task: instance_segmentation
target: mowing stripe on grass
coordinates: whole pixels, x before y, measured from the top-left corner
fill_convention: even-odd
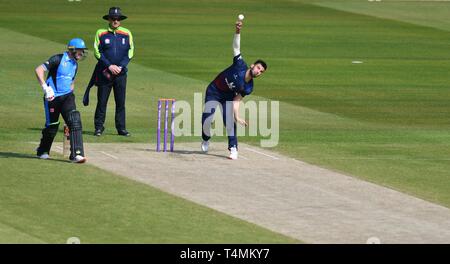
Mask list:
[[[324,7],[332,8],[337,10],[376,17],[384,19],[390,19],[421,26],[431,27],[442,30],[450,31],[450,23],[448,20],[448,15],[450,12],[450,1],[446,0],[430,0],[422,1],[412,0],[405,1],[385,0],[380,3],[372,3],[365,1],[342,0],[338,1],[313,1],[312,4]]]

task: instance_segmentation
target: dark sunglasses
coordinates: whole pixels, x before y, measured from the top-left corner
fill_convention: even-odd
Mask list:
[[[111,17],[109,18],[113,21],[120,21],[120,17]]]

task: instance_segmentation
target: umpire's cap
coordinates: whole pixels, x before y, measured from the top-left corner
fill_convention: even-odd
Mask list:
[[[124,20],[128,17],[121,13],[121,11],[120,7],[111,7],[108,14],[103,16],[103,19],[108,20],[110,18],[119,18],[119,20]]]

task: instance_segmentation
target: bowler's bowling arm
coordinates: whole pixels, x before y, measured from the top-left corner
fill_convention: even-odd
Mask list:
[[[233,52],[234,56],[236,56],[240,54],[240,30],[243,22],[239,21],[237,22],[236,23],[236,31],[233,39],[233,43],[232,48],[233,46]]]

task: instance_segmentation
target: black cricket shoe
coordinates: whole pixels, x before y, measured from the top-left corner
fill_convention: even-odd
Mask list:
[[[132,135],[128,132],[128,131],[124,129],[125,130],[118,130],[118,135],[124,136],[128,137]]]
[[[101,136],[105,128],[103,127],[100,129],[96,129],[94,133],[94,136]]]

